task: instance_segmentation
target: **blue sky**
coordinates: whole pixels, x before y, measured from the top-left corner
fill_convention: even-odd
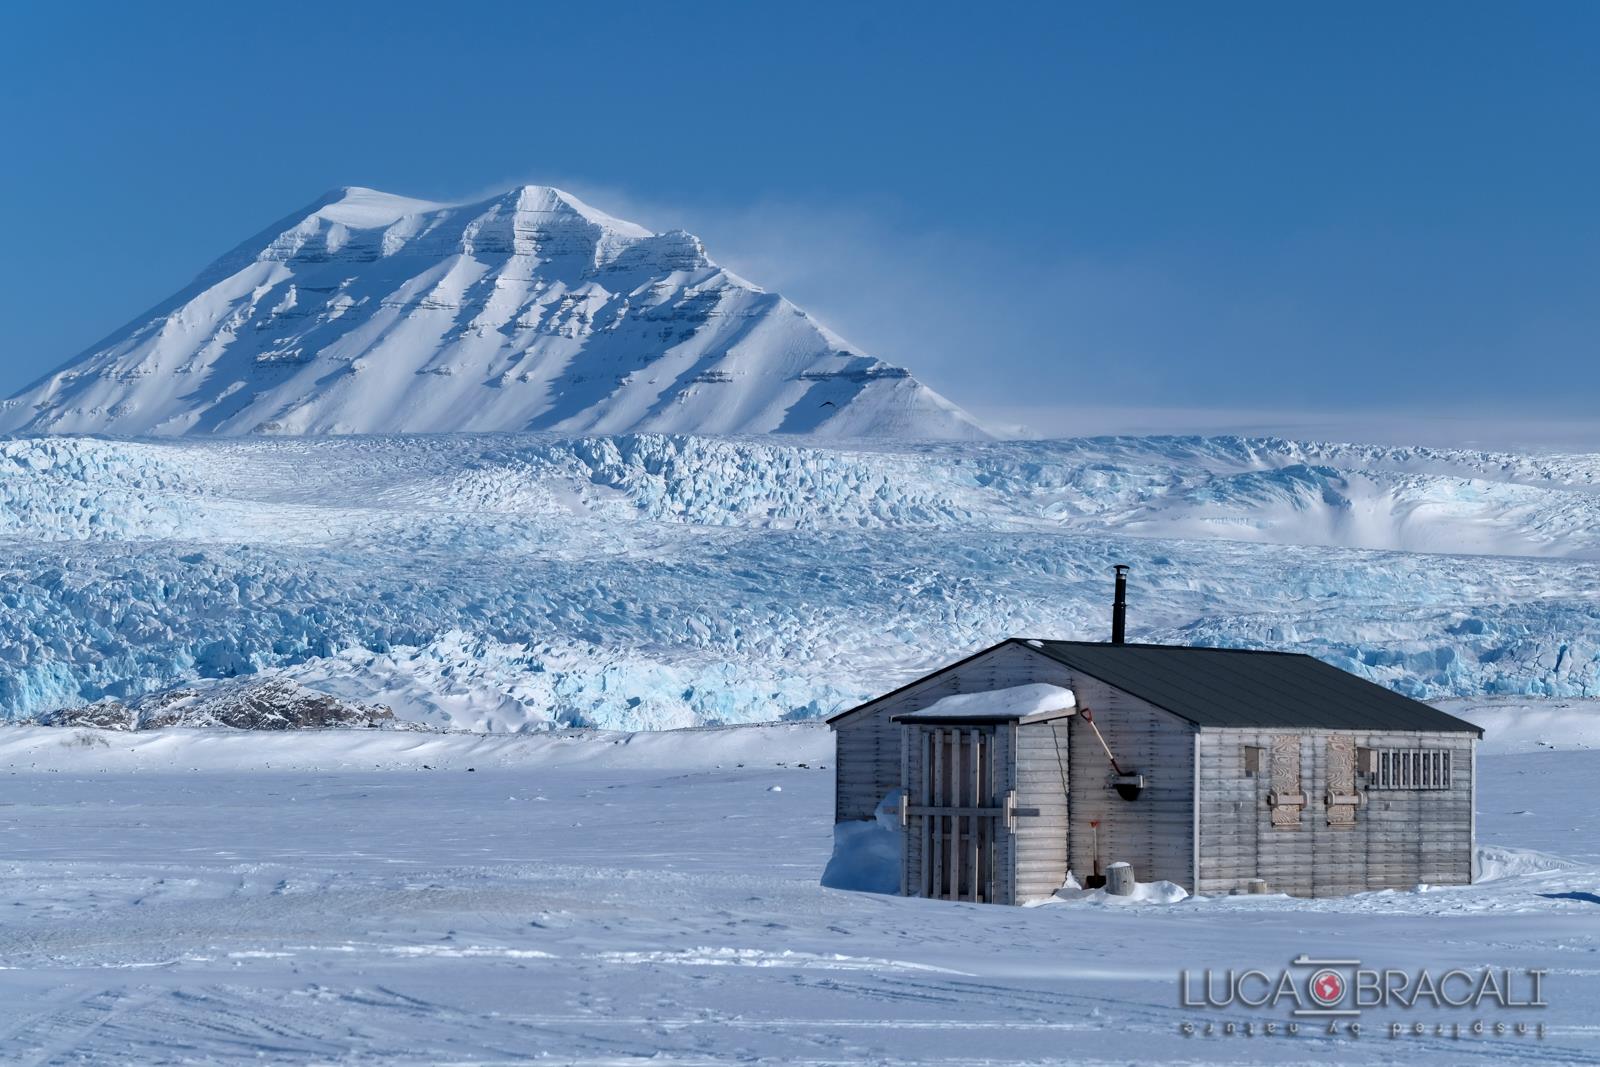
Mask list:
[[[0,256],[0,391],[11,392],[171,293],[229,246],[337,185],[354,184],[449,200],[521,182],[562,184],[616,215],[700,232],[714,257],[805,306],[860,346],[901,364],[980,414],[1050,430],[1130,428],[1252,427],[1280,418],[1581,424],[1599,403],[1600,76],[1590,54],[1600,8],[1586,4],[1138,3],[1083,5],[479,4],[7,5],[0,20],[0,198],[7,207]]]

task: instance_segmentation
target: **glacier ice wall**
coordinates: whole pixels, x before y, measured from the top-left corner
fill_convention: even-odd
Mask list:
[[[632,728],[814,716],[847,706],[969,650],[1014,634],[1097,639],[1106,633],[1111,563],[1134,565],[1131,630],[1134,639],[1301,650],[1415,696],[1600,694],[1600,458],[1372,448],[1239,438],[1115,439],[998,444],[809,446],[746,438],[476,435],[154,442],[48,437],[0,442],[0,710],[13,717],[106,697],[128,698],[190,680],[275,672],[354,700],[390,702],[401,715],[483,730],[570,723]]]

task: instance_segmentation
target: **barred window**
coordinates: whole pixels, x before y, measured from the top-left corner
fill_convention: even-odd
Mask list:
[[[1381,790],[1414,790],[1449,789],[1451,784],[1450,751],[1441,749],[1380,749],[1375,752],[1376,757],[1372,787]]]

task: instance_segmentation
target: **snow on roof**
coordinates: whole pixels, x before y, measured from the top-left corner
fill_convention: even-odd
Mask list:
[[[922,710],[895,717],[896,721],[963,721],[1016,721],[1059,712],[1070,712],[1076,708],[1076,697],[1072,690],[1048,683],[1031,683],[1025,685],[990,691],[956,694],[944,697]]]

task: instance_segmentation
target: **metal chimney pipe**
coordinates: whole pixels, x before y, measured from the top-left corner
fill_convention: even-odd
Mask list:
[[[1127,573],[1130,568],[1126,565],[1115,565],[1115,595],[1113,611],[1111,643],[1117,645],[1125,644],[1126,616],[1126,603]]]

